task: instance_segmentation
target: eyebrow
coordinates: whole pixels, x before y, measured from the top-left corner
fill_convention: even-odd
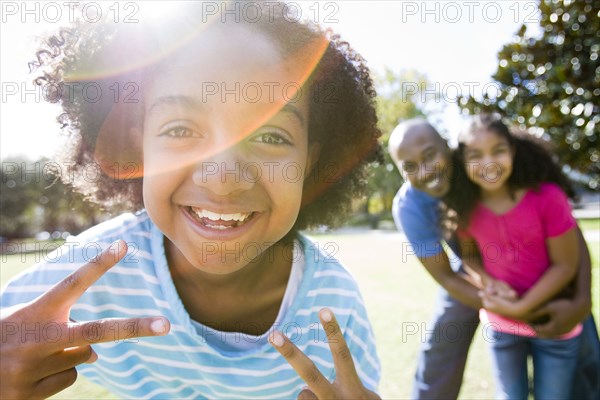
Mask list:
[[[201,110],[203,107],[202,103],[197,99],[190,96],[177,95],[173,96],[166,96],[160,97],[148,108],[148,114],[153,113],[155,109],[164,106],[180,105],[186,108],[194,110]],[[305,127],[305,119],[303,115],[297,107],[290,103],[287,103],[281,108],[280,112],[290,113],[296,116],[302,127]]]
[[[478,149],[474,149],[466,147],[464,151],[466,155],[466,153],[482,153],[482,151]]]
[[[303,128],[305,125],[305,120],[303,115],[297,107],[290,103],[286,103],[284,107],[282,107],[281,111],[284,112],[290,113],[296,116],[300,123]]]
[[[432,145],[430,145],[428,146],[422,150],[421,150],[420,154],[422,155],[428,152],[433,151],[437,151],[437,150],[436,146]]]
[[[179,105],[189,109],[199,110],[203,108],[201,102],[193,97],[181,95],[177,95],[175,96],[166,96],[160,97],[152,104],[148,110],[148,114],[153,113],[155,109],[160,107],[165,106]]]

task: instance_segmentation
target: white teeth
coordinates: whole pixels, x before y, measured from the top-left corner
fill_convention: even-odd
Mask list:
[[[215,229],[222,230],[229,229],[231,228],[223,225],[207,225],[209,224],[205,225],[210,228]]]
[[[215,221],[221,220],[224,221],[229,221],[233,220],[236,221],[241,222],[247,219],[250,215],[250,213],[246,213],[224,214],[216,213],[208,210],[200,209],[192,207],[192,209],[196,215],[200,218],[206,218]]]
[[[437,186],[439,182],[439,177],[437,177],[432,180],[428,182],[427,182],[425,186],[429,189],[431,189]]]

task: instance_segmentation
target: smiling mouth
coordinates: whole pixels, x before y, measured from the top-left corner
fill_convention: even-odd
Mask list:
[[[439,184],[440,180],[439,176],[437,176],[435,177],[427,182],[426,182],[424,186],[428,189],[432,189],[435,188]]]
[[[213,212],[209,210],[188,206],[186,208],[189,214],[200,224],[208,228],[220,230],[224,230],[236,228],[244,225],[255,216],[256,212],[226,214]]]

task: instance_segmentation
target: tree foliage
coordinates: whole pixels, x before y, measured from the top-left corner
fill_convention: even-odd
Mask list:
[[[44,159],[33,162],[21,158],[2,161],[0,185],[0,236],[15,238],[21,238],[31,236],[42,231],[54,232],[55,231],[77,233],[95,224],[106,217],[104,212],[96,205],[85,200],[83,196],[74,192],[70,186],[63,183],[55,174],[58,164],[49,162]]]
[[[587,183],[591,189],[600,189],[600,6],[600,0],[563,1],[543,0],[539,3],[540,17],[539,32],[528,32],[524,24],[514,37],[512,43],[505,45],[498,55],[499,66],[493,78],[497,83],[498,93],[489,93],[479,100],[472,97],[461,99],[461,105],[466,112],[475,114],[484,111],[499,111],[517,125],[543,138],[551,141],[562,163],[585,174]]]
[[[420,92],[414,88],[423,88],[427,86],[427,81],[424,76],[413,71],[407,71],[395,72],[386,68],[383,74],[376,77],[376,83],[378,94],[376,105],[379,121],[379,127],[382,131],[382,144],[386,150],[388,141],[392,131],[400,121],[424,115],[419,106],[419,100]],[[367,201],[367,207],[371,209],[370,213],[377,212],[390,212],[393,198],[402,183],[401,175],[396,171],[393,163],[387,151],[384,151],[384,162],[373,170],[369,183],[371,206]],[[379,204],[373,205],[374,202]]]

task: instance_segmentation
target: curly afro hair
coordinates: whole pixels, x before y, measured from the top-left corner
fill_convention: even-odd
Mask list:
[[[447,226],[452,226],[451,220],[455,220],[456,227],[461,228],[468,226],[470,215],[481,198],[480,188],[469,179],[466,171],[464,155],[466,138],[476,131],[481,130],[490,131],[505,139],[514,151],[513,162],[513,170],[506,183],[512,196],[517,189],[530,189],[537,190],[542,183],[549,182],[557,184],[570,199],[577,200],[577,196],[569,179],[563,172],[549,148],[548,144],[525,132],[509,128],[503,121],[501,115],[484,113],[472,117],[467,129],[459,135],[459,145],[453,155],[453,164],[454,164],[451,189],[443,200],[448,207],[445,219]]]
[[[164,51],[159,50],[167,43],[176,43],[198,31],[223,22],[215,21],[201,25],[199,7],[191,1],[177,11],[178,15],[160,25],[170,27],[118,24],[107,21],[92,24],[80,21],[48,38],[36,54],[38,59],[29,66],[42,72],[35,82],[44,87],[49,99],[62,105],[63,112],[57,119],[70,140],[62,155],[63,162],[71,167],[63,173],[75,189],[106,208],[135,211],[143,208],[142,188],[143,175],[140,170],[141,151],[127,133],[133,128],[140,128],[143,123],[143,106],[138,102],[128,102],[127,98],[144,91],[143,87],[131,86],[131,82],[143,82],[164,59]],[[366,195],[370,164],[382,161],[374,100],[376,95],[370,74],[363,58],[338,36],[313,24],[296,21],[287,14],[288,10],[284,4],[269,2],[268,7],[261,3],[266,17],[251,21],[224,22],[242,24],[265,35],[273,41],[283,54],[289,54],[301,48],[311,41],[320,40],[325,43],[323,54],[304,86],[310,98],[308,127],[309,141],[321,143],[319,159],[305,182],[302,207],[292,232],[316,226],[336,227],[346,221],[352,207],[353,199]],[[113,158],[105,159],[99,155],[99,147],[108,146],[117,153]],[[100,133],[108,129],[117,133],[110,136],[110,143],[102,140]],[[152,61],[135,65],[136,53]],[[119,69],[119,63],[127,63],[129,67]],[[90,169],[97,171],[90,180]],[[95,92],[104,94],[94,97]]]

